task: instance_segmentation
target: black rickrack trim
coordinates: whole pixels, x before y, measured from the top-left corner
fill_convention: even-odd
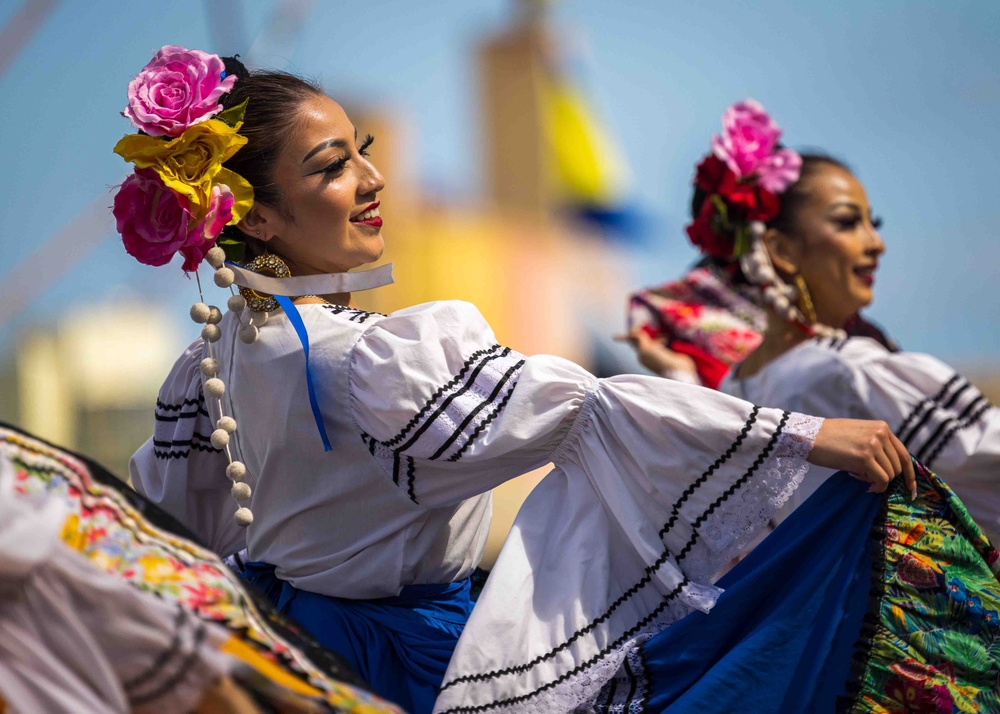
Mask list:
[[[868,610],[863,619],[858,639],[854,642],[854,652],[851,660],[849,677],[845,686],[846,694],[837,697],[835,707],[837,714],[845,714],[859,704],[858,699],[863,687],[862,683],[874,645],[875,639],[881,626],[881,610],[887,587],[886,577],[888,509],[889,500],[892,494],[901,488],[903,479],[899,478],[894,480],[882,496],[880,505],[872,524],[869,537],[873,540],[871,572],[871,585],[868,597]]]
[[[418,503],[414,490],[415,472],[415,463],[413,458],[409,456],[406,456],[407,462],[407,493],[409,497],[414,503]]]
[[[498,403],[494,409],[476,428],[470,435],[466,441],[458,451],[447,459],[449,462],[457,462],[472,445],[479,436],[498,415],[503,411],[513,394],[516,386],[515,383],[508,391],[502,400]]]
[[[749,433],[758,416],[760,410],[759,406],[754,405],[748,418],[735,441],[730,446],[700,477],[687,487],[673,507],[670,517],[659,532],[658,536],[661,540],[665,535],[675,524],[679,517],[681,508],[691,495],[702,485],[727,461],[734,455]]]
[[[423,406],[395,437],[385,442],[377,442],[388,448],[392,448],[403,440],[407,435],[433,407],[436,401],[448,390],[452,388],[460,382],[479,359],[496,350],[501,348],[500,344],[495,344],[490,347],[476,351],[468,358],[458,373],[448,382],[437,389]]]
[[[170,645],[143,671],[122,684],[124,690],[128,692],[144,684],[158,671],[162,670],[170,661],[176,657],[180,649],[181,633],[187,622],[187,614],[183,607],[178,604],[177,609],[178,611],[174,623],[174,630]]]
[[[460,683],[474,681],[485,681],[502,676],[521,673],[530,669],[566,649],[579,639],[610,618],[614,611],[652,581],[652,576],[671,556],[669,549],[665,547],[663,552],[652,565],[645,566],[643,577],[618,597],[603,614],[582,628],[560,645],[526,663],[484,673],[459,676],[443,684],[440,692]],[[739,484],[745,483],[753,474],[763,461],[777,439],[790,413],[784,411],[782,419],[767,445],[747,472],[723,496],[710,506],[708,513],[716,508],[724,500],[734,493]],[[680,592],[678,587],[667,596],[667,601]],[[708,517],[703,515],[696,523],[695,528]],[[682,585],[690,582],[685,575]]]
[[[922,427],[933,412],[935,404],[939,403],[944,396],[951,387],[962,378],[956,373],[949,379],[933,397],[925,398],[918,403],[896,431],[898,437],[909,449],[909,441]],[[928,406],[932,407],[924,414],[922,419],[907,433],[912,422],[916,419],[923,408]]]
[[[526,360],[522,359],[509,368],[498,382],[488,397],[468,413],[455,430],[433,455],[428,460],[437,460],[452,446],[459,437],[471,424],[481,411],[494,402],[505,385],[519,373]],[[437,412],[441,414],[449,402],[447,400]],[[465,392],[461,390],[451,395],[450,400]],[[432,419],[428,420],[427,425],[438,417],[437,413]],[[468,386],[471,390],[471,382]]]
[[[788,411],[783,411],[782,416],[776,428],[772,434],[767,444],[744,475],[727,489],[711,504],[706,511],[693,522],[693,533],[676,558],[678,564],[682,561],[695,545],[699,536],[698,528],[707,520],[714,511],[740,488],[743,484],[747,482],[764,462],[774,448],[790,415]]]
[[[154,413],[155,420],[161,422],[175,422],[181,419],[192,418],[202,415],[207,417],[211,416],[205,407],[204,394],[200,391],[197,398],[184,399],[182,403],[178,404],[166,404],[157,397],[156,404],[156,409]],[[184,411],[184,408],[198,406],[194,411]],[[158,411],[177,412],[177,414],[162,414]]]
[[[481,705],[464,707],[457,707],[443,711],[439,714],[458,714],[485,711],[495,707],[520,703],[529,699],[560,684],[579,672],[591,667],[613,650],[619,647],[653,621],[681,591],[691,581],[685,576],[675,589],[666,595],[663,601],[653,610],[635,625],[591,658],[554,680],[532,691],[522,695]],[[454,679],[449,685],[459,681]]]
[[[381,313],[362,310],[346,306],[326,304],[322,307],[336,315],[344,313],[349,313],[348,320],[362,324],[372,317],[377,316],[385,316]]]
[[[168,411],[179,411],[188,406],[202,405],[204,402],[203,398],[200,394],[198,398],[186,399],[180,404],[167,404],[163,402],[158,398],[156,401],[156,408]]]
[[[197,443],[192,443],[189,449],[185,450],[163,449],[153,448],[154,457],[159,459],[168,460],[172,458],[180,459],[189,458],[192,449],[198,451],[209,453],[221,453],[222,449],[217,449],[209,445],[205,445]]]
[[[947,433],[946,432],[938,444],[928,456],[926,460],[918,459],[924,463],[927,468],[931,468],[936,459],[943,450],[959,431],[974,425],[991,409],[993,405],[981,395],[973,404],[981,400],[985,401],[980,408],[966,419],[960,418],[954,422]]]
[[[182,663],[179,670],[149,693],[129,699],[133,706],[148,703],[158,699],[175,687],[186,677],[200,654],[199,650],[206,634],[206,628],[200,622],[193,636],[192,648]]]

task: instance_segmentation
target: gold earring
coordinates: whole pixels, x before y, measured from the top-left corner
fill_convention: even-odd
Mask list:
[[[818,319],[812,299],[806,284],[801,274],[796,273],[794,277],[794,281],[798,294],[797,306],[802,313],[808,323],[815,323]]]
[[[285,262],[279,257],[273,254],[267,253],[259,256],[246,265],[247,269],[257,273],[268,274],[278,278],[286,278],[291,276],[290,270]],[[251,310],[258,312],[272,312],[278,309],[278,302],[274,297],[268,294],[258,292],[252,288],[240,286],[239,291],[246,301]]]

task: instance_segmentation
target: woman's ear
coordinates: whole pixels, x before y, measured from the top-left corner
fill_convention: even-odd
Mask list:
[[[778,272],[785,276],[791,276],[798,273],[801,259],[801,243],[793,239],[786,234],[774,228],[768,228],[762,238],[764,245],[768,252],[773,265]]]
[[[248,236],[263,242],[271,240],[276,234],[274,217],[269,209],[259,204],[254,204],[251,208],[238,223],[237,227]]]

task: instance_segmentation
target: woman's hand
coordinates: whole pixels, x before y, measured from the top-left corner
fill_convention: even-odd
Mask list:
[[[614,340],[629,342],[636,350],[638,359],[642,365],[651,371],[661,376],[668,376],[670,372],[684,372],[693,375],[697,383],[697,374],[694,362],[691,357],[676,352],[667,347],[662,340],[652,338],[643,329],[635,329],[629,334],[616,336]]]
[[[856,477],[871,484],[871,491],[880,493],[885,491],[890,481],[902,473],[912,501],[916,496],[916,477],[913,465],[906,449],[885,422],[849,419],[826,419],[818,432],[808,462],[819,466],[847,471]]]

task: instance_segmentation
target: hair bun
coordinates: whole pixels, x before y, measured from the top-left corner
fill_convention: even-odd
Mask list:
[[[227,75],[234,75],[238,81],[248,78],[250,73],[244,64],[240,61],[238,53],[231,57],[222,57],[225,69]]]

